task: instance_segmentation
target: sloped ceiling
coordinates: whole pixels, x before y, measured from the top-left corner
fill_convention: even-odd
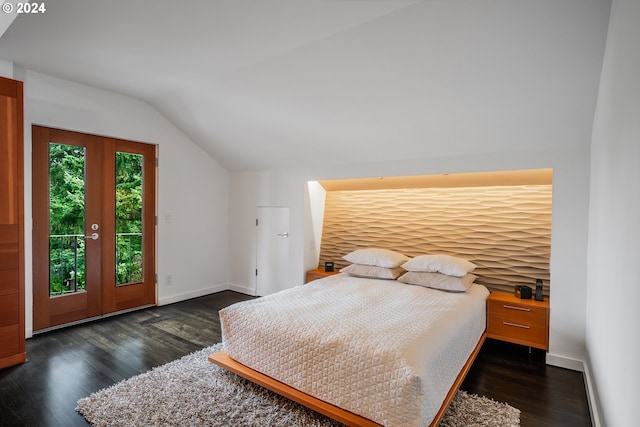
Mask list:
[[[46,13],[18,16],[0,39],[0,58],[24,68],[146,100],[229,170],[271,169],[493,152],[589,144],[609,14],[609,0],[442,0],[422,1],[384,0],[109,0],[58,0],[46,3]]]

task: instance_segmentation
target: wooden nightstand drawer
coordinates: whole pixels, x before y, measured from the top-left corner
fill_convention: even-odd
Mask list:
[[[496,292],[492,292],[487,301],[487,337],[538,348],[548,350],[549,312],[549,304],[548,300],[543,301],[527,300],[520,299],[511,294]]]
[[[488,313],[489,317],[503,318],[509,320],[529,326],[545,327],[547,322],[546,317],[547,311],[543,308],[533,307],[523,304],[494,300],[489,300],[488,305]]]
[[[546,328],[533,326],[507,320],[502,318],[490,317],[487,328],[491,332],[488,336],[506,341],[538,348],[547,349],[547,332]]]

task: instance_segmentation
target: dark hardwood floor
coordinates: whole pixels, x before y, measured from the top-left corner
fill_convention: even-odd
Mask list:
[[[545,364],[545,351],[536,349],[532,349],[530,354],[528,347],[487,339],[460,389],[506,403],[521,410],[521,427],[533,426],[537,427],[552,426],[573,427],[592,426],[591,421],[583,374],[579,372],[551,366]]]
[[[37,335],[27,341],[27,362],[22,365],[0,370],[0,426],[88,426],[83,417],[75,412],[76,401],[96,391],[202,348],[221,341],[218,310],[228,305],[251,297],[230,291],[219,293],[166,306],[150,308]],[[522,411],[521,426],[591,426],[582,374],[544,365],[544,352],[534,350],[531,354],[523,347],[487,340],[462,388],[467,391],[509,403]]]

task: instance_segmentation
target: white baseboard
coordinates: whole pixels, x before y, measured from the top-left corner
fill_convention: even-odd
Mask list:
[[[599,410],[598,409],[599,405],[596,392],[595,383],[591,373],[590,365],[587,360],[584,364],[584,375],[585,385],[591,418],[592,422],[592,426],[596,427],[600,427],[604,425],[604,424],[600,418]]]
[[[227,289],[230,290],[245,294],[247,295],[256,296],[256,292],[255,288],[229,283]]]
[[[594,385],[594,381],[592,377],[589,365],[586,361],[561,356],[548,353],[546,356],[546,363],[549,365],[576,371],[582,372],[585,384],[585,388],[591,417],[592,426],[597,427],[601,427],[603,424],[599,417],[597,394]]]
[[[565,356],[561,356],[550,353],[547,353],[546,358],[546,364],[566,369],[582,372],[584,372],[584,363],[582,360],[570,358]]]
[[[210,287],[196,290],[172,295],[165,297],[158,298],[157,305],[160,306],[174,303],[211,294],[229,289],[229,284],[220,284]]]

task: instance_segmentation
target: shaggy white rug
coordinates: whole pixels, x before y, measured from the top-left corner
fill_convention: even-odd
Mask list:
[[[78,401],[76,410],[95,426],[252,426],[264,426],[337,427],[341,424],[243,379],[209,362],[206,357],[222,348],[222,344],[216,344],[95,393]],[[519,426],[520,411],[504,403],[459,391],[440,426],[444,427],[505,426]]]

